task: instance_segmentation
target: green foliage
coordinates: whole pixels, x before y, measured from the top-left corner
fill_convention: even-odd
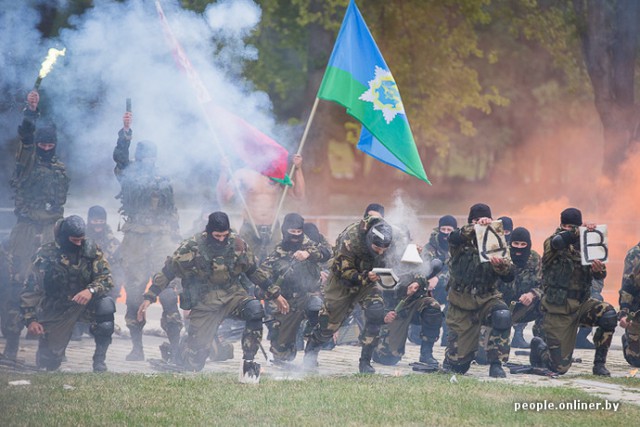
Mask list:
[[[514,385],[504,381],[485,381],[459,376],[457,384],[450,384],[449,375],[412,375],[399,377],[367,376],[357,375],[341,377],[309,377],[303,380],[276,380],[265,376],[259,385],[242,385],[233,375],[211,374],[182,375],[100,374],[37,374],[28,376],[32,384],[28,386],[9,386],[7,382],[25,376],[0,372],[0,409],[3,415],[3,425],[284,425],[437,425],[450,426],[473,425],[579,425],[590,426],[635,424],[640,413],[640,407],[623,403],[618,412],[606,411],[514,411],[514,402],[571,402],[575,399],[585,402],[602,402],[602,399],[568,387],[541,387]]]

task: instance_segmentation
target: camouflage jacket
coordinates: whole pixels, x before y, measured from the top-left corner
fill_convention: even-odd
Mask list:
[[[26,110],[23,122],[19,129],[19,133],[21,141],[16,156],[16,168],[10,185],[15,190],[15,213],[19,220],[28,221],[39,224],[51,224],[63,217],[69,186],[69,179],[66,173],[65,165],[54,156],[50,161],[45,161],[39,158],[36,153],[36,146],[34,142],[35,122],[38,115]]]
[[[27,325],[32,321],[37,319],[36,309],[41,305],[53,306],[57,309],[63,310],[67,307],[74,304],[71,300],[77,293],[85,289],[92,289],[94,297],[106,295],[112,289],[113,285],[109,265],[98,246],[86,239],[82,246],[77,262],[73,262],[61,249],[56,242],[49,242],[40,247],[36,253],[32,267],[21,296],[21,308],[24,320]]]
[[[295,250],[286,250],[280,242],[260,265],[260,269],[263,273],[273,283],[268,287],[267,297],[271,298],[275,295],[281,294],[288,299],[299,293],[318,292],[320,288],[320,279],[321,265],[331,257],[331,249],[329,245],[317,244],[305,236],[300,248]],[[293,254],[298,250],[309,252],[309,258],[303,261],[294,260]]]
[[[153,302],[175,277],[181,278],[183,289],[192,296],[193,301],[208,291],[216,289],[226,289],[233,291],[242,288],[240,277],[243,273],[252,281],[263,289],[267,289],[270,284],[264,273],[257,269],[255,258],[250,248],[243,239],[234,232],[230,233],[227,244],[222,247],[213,247],[206,232],[201,232],[182,242],[178,248],[166,261],[162,271],[153,277],[153,284],[145,294],[145,298]]]
[[[125,218],[126,223],[122,228],[123,232],[135,232],[142,233],[157,232],[178,234],[178,215],[174,200],[173,188],[168,178],[158,175],[154,167],[150,168],[140,162],[129,160],[129,149],[133,131],[125,132],[121,129],[113,155],[116,165],[114,172],[121,185],[121,192],[115,197],[121,200],[122,205],[119,211]]]
[[[12,278],[12,258],[9,252],[0,244],[0,289],[4,287],[8,287]]]
[[[366,234],[371,227],[380,221],[384,221],[380,218],[368,216],[362,220],[350,225],[338,236],[334,253],[334,257],[330,267],[330,281],[338,281],[343,285],[349,287],[362,287],[372,284],[368,277],[368,273],[375,267],[384,267],[384,262],[381,257],[374,256],[367,247],[366,240]]]
[[[477,239],[473,224],[468,224],[453,231],[449,237],[449,246],[450,258],[448,262],[450,277],[447,289],[453,289],[458,292],[467,292],[473,295],[482,295],[491,293],[497,290],[497,282],[499,278],[506,283],[514,280],[514,266],[510,260],[506,263],[495,267],[489,262],[480,262]]]
[[[638,311],[640,311],[640,242],[629,250],[625,258],[622,282],[621,288],[619,294],[620,315],[627,315],[631,313],[636,313],[636,318],[640,319]]]
[[[120,241],[115,237],[109,225],[105,223],[103,232],[99,233],[91,233],[88,228],[86,237],[93,241],[100,247],[108,261],[112,263],[115,255],[120,245]]]
[[[524,268],[514,264],[515,279],[511,282],[506,283],[499,280],[498,290],[503,294],[503,301],[508,305],[513,301],[518,301],[520,296],[529,292],[533,292],[536,298],[541,298],[542,294],[541,285],[542,281],[541,264],[541,256],[535,251],[531,249],[531,253]]]
[[[425,262],[429,262],[434,259],[440,259],[443,263],[442,270],[437,274],[438,281],[437,288],[445,287],[448,284],[450,276],[448,265],[450,254],[448,250],[444,250],[438,243],[439,228],[437,226],[431,233],[428,243],[424,245],[421,256]]]

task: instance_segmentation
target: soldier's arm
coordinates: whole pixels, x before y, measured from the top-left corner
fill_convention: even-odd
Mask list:
[[[116,164],[114,171],[116,177],[120,180],[124,171],[130,165],[129,152],[132,136],[132,128],[127,129],[123,128],[118,133],[118,137],[116,145],[113,152],[113,159]]]
[[[472,241],[475,236],[475,229],[473,224],[468,224],[454,230],[450,235],[448,240],[450,245],[457,246],[462,244],[468,242]]]
[[[533,282],[530,292],[534,293],[537,299],[541,299],[543,294],[542,287],[542,273],[541,260],[540,256],[532,252],[531,256],[533,259],[532,266],[531,275]]]
[[[341,278],[342,283],[352,287],[365,286],[373,282],[369,279],[368,271],[360,272],[355,263],[354,255],[348,251],[339,251],[332,264],[331,269],[336,276]]]
[[[325,241],[317,244],[313,244],[309,245],[304,248],[309,254],[309,260],[318,263],[322,263],[326,262],[331,258],[332,254],[331,248],[329,244]]]
[[[94,297],[107,295],[113,287],[113,282],[109,264],[102,251],[98,249],[96,254],[97,255],[92,264],[93,279],[92,282],[87,285],[87,289],[91,292]]]
[[[303,199],[306,194],[306,187],[305,180],[302,168],[302,156],[295,154],[293,160],[293,162],[296,166],[293,177],[291,177],[293,182],[292,194],[295,199]]]
[[[35,151],[34,136],[36,127],[36,123],[40,113],[36,105],[35,110],[28,107],[23,111],[23,120],[21,124],[18,128],[18,134],[20,138],[20,143],[16,155],[16,167],[12,184],[14,185],[19,181],[29,174],[35,162]]]
[[[630,251],[625,258],[624,265],[622,284],[619,294],[619,304],[620,308],[619,313],[620,318],[628,315],[634,308],[634,300],[640,300],[640,250]]]
[[[152,280],[152,284],[144,295],[144,299],[152,302],[156,302],[158,296],[169,284],[176,276],[178,278],[179,270],[175,256],[166,258],[165,264],[161,271],[153,276]]]

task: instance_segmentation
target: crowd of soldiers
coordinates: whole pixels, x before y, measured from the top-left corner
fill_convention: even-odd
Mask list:
[[[103,206],[90,207],[86,221],[78,215],[63,216],[69,183],[64,164],[55,156],[57,141],[55,126],[40,118],[38,92],[31,91],[18,132],[20,140],[13,180],[17,222],[6,245],[0,246],[1,324],[6,343],[1,359],[16,361],[22,329],[39,339],[36,367],[51,371],[59,368],[79,324],[86,324],[95,342],[93,371],[106,372],[106,356],[114,330],[114,315],[121,284],[126,290],[126,324],[133,344],[126,361],[144,361],[143,330],[149,305],[159,300],[162,305],[161,326],[170,341],[161,347],[164,363],[183,371],[201,371],[208,359],[225,358],[220,350],[229,346],[217,333],[225,318],[241,321],[242,372],[245,377],[258,379],[261,367],[254,359],[261,346],[265,324],[274,362],[289,367],[304,347],[303,369],[314,370],[318,365],[318,353],[329,348],[348,319],[358,318],[360,349],[359,373],[375,373],[372,362],[394,366],[404,357],[407,340],[420,345],[419,360],[412,364],[415,371],[466,373],[473,361],[489,365],[489,376],[502,379],[511,347],[530,348],[530,366],[561,375],[569,370],[577,340],[593,328],[594,375],[609,376],[605,363],[616,325],[624,327],[623,352],[629,365],[640,367],[640,242],[626,254],[618,311],[593,293],[606,277],[606,265],[598,259],[582,266],[579,227],[594,230],[596,225],[583,221],[580,209],[568,208],[560,213],[559,226],[545,242],[542,257],[532,249],[531,233],[524,227],[514,227],[510,217],[499,218],[506,245],[504,256],[490,256],[484,263],[478,248],[478,229],[494,225],[491,208],[481,202],[470,207],[467,223],[459,226],[455,216],[443,215],[416,257],[410,257],[411,235],[406,227],[386,221],[383,205],[371,203],[361,218],[343,229],[332,246],[314,225],[295,212],[287,213],[275,233],[276,215],[261,209],[257,223],[248,214],[239,233],[232,230],[228,214],[220,210],[207,214],[205,227],[181,242],[172,185],[155,167],[157,148],[153,142],[141,141],[136,144],[134,159],[130,160],[133,115],[126,111],[113,154],[124,223],[122,244],[112,235]],[[217,188],[223,199],[231,199],[233,190],[248,192],[247,199],[264,207],[266,195],[270,201],[282,185],[254,172],[244,172],[234,176],[221,175]],[[297,168],[294,197],[304,193],[301,156],[292,158]],[[434,358],[433,347],[440,337],[446,349],[442,365]],[[530,344],[524,339],[523,330],[532,321],[534,337]],[[235,178],[243,185],[229,186]]]

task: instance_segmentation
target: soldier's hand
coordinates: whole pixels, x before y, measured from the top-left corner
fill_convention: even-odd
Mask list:
[[[91,300],[93,295],[88,289],[84,289],[76,294],[72,299],[72,301],[80,305],[85,305]]]
[[[35,90],[31,90],[27,96],[27,106],[29,110],[34,111],[37,109],[39,102],[39,93]]]
[[[28,331],[31,335],[40,336],[38,335],[43,335],[45,331],[44,330],[43,325],[36,321],[32,321],[28,326]]]
[[[146,318],[146,311],[149,306],[151,303],[151,301],[145,299],[140,306],[137,313],[137,318],[138,322],[143,322]]]
[[[397,318],[397,314],[395,311],[391,311],[387,313],[384,318],[384,323],[387,324],[391,323]]]
[[[414,294],[418,291],[419,288],[419,284],[416,282],[412,282],[407,288],[407,295],[408,297]]]
[[[123,116],[123,128],[126,132],[127,131],[130,129],[132,122],[133,116],[132,112],[125,112]]]
[[[519,301],[521,303],[526,306],[528,306],[532,303],[535,298],[535,296],[531,291],[520,296]]]
[[[303,261],[309,258],[310,255],[308,251],[304,250],[297,250],[293,255],[294,258],[298,261]]]
[[[296,167],[296,168],[301,169],[302,161],[303,159],[301,155],[299,154],[295,154],[292,159],[293,163]]]
[[[379,276],[375,273],[371,271],[367,272],[369,281],[373,282],[377,282],[379,280]]]
[[[275,299],[276,306],[278,311],[279,312],[284,315],[288,314],[289,310],[289,305],[286,299],[281,295]]]
[[[627,320],[627,317],[625,316],[621,318],[619,322],[620,327],[624,328],[625,330],[629,325],[630,327],[631,322]]]
[[[497,257],[496,256],[492,256],[490,259],[490,263],[494,266],[496,267],[506,263],[507,262],[506,259]]]
[[[605,264],[600,260],[594,260],[591,265],[591,268],[593,272],[600,272],[604,271],[605,267]]]
[[[480,217],[482,218],[477,219],[477,224],[482,226],[486,226],[492,223],[493,222],[492,218],[484,217]]]
[[[588,223],[585,225],[588,231],[592,231],[596,229],[597,225],[594,223]]]
[[[433,290],[434,290],[437,285],[439,281],[438,277],[432,277],[432,278],[428,280],[428,290],[432,291]]]

